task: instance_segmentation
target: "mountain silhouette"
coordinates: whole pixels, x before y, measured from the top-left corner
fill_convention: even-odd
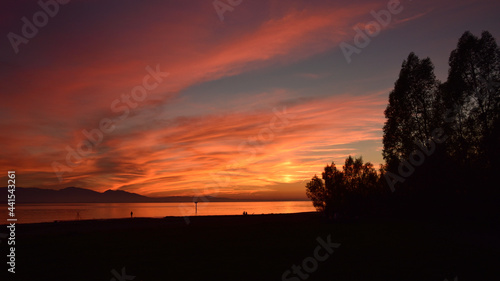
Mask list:
[[[16,198],[16,203],[138,203],[161,202],[188,202],[199,201],[196,197],[190,196],[153,197],[149,197],[121,190],[108,190],[104,192],[98,192],[88,189],[73,187],[68,187],[63,189],[57,190],[34,188],[29,188],[17,187],[15,192]],[[214,202],[229,201],[238,201],[233,199],[205,196],[204,198],[208,201]],[[0,193],[7,194],[6,186],[0,189]],[[7,195],[5,198],[1,198],[0,202],[4,203],[7,202]]]

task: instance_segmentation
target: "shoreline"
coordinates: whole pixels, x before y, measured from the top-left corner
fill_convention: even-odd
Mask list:
[[[17,220],[16,224],[50,223],[71,221],[88,220],[125,219],[131,218],[132,212],[134,218],[151,218],[180,217],[203,216],[234,215],[239,216],[245,213],[254,215],[259,214],[277,214],[301,212],[314,212],[315,209],[310,201],[290,201],[274,202],[264,201],[262,202],[242,202],[238,203],[230,202],[207,202],[208,204],[204,204],[205,202],[200,202],[197,209],[195,204],[181,203],[112,203],[95,203],[91,204],[85,203],[69,203],[47,204],[43,203],[31,204],[17,204],[18,212],[16,215]],[[0,225],[9,225],[8,220],[4,220]],[[7,219],[8,213],[0,212],[0,216],[5,216]]]
[[[194,204],[194,201],[171,201],[149,202],[123,202],[119,201],[115,202],[26,202],[20,201],[22,202],[16,202],[16,205],[56,205],[54,204],[60,205],[69,204],[67,205],[74,204],[171,204],[169,203],[178,204]],[[311,202],[311,200],[236,200],[232,201],[201,201],[197,203],[254,203],[265,202],[269,203],[282,202]],[[0,204],[6,204],[9,202],[4,200],[5,201],[0,201]]]
[[[252,217],[277,216],[309,215],[318,214],[320,217],[320,213],[312,211],[310,212],[284,213],[268,213],[241,215],[204,215],[182,216],[175,216],[153,217],[137,217],[129,218],[131,217],[115,218],[103,218],[74,220],[58,220],[42,222],[32,222],[28,223],[16,222],[15,221],[16,225],[21,225],[26,226],[31,225],[54,224],[76,223],[83,222],[81,223],[99,222],[128,221],[126,222],[137,221],[152,221],[156,220],[158,221],[181,220],[186,221],[186,218],[190,220],[209,219],[214,219],[218,218],[225,219],[229,218]],[[0,227],[5,227],[9,225],[9,223],[1,223]]]

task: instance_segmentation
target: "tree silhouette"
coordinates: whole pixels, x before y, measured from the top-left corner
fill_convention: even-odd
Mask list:
[[[311,180],[311,181],[306,184],[306,193],[307,197],[311,199],[313,203],[313,205],[319,213],[320,212],[325,212],[326,206],[330,196],[329,195],[322,180],[315,175]]]
[[[306,184],[306,194],[312,201],[317,210],[324,213],[329,218],[333,218],[335,214],[341,214],[344,216],[356,216],[366,212],[369,205],[367,203],[370,196],[379,191],[377,187],[379,184],[379,176],[371,163],[363,163],[362,157],[356,158],[349,156],[345,161],[342,171],[338,170],[333,162],[325,167],[321,179],[315,175],[310,182]]]
[[[500,194],[495,172],[500,170],[500,83],[500,49],[492,35],[485,30],[479,38],[467,31],[460,37],[456,49],[450,53],[448,77],[446,83],[439,83],[434,74],[434,66],[429,58],[421,59],[412,52],[403,62],[399,75],[389,96],[389,102],[385,112],[386,121],[383,128],[383,156],[386,162],[377,173],[372,164],[363,162],[362,158],[347,157],[341,171],[333,163],[325,167],[321,178],[315,175],[307,185],[307,196],[312,199],[314,206],[330,218],[337,214],[350,217],[372,213],[374,209],[399,213],[421,215],[424,209],[431,214],[444,213],[451,215],[459,209],[465,210],[467,215],[472,211],[484,217],[500,213],[498,201]],[[391,176],[403,185],[399,192],[392,196],[387,187],[394,191],[394,181],[384,180]]]
[[[452,51],[449,60],[449,72],[448,79],[443,88],[444,98],[443,102],[446,108],[453,113],[455,122],[447,128],[453,145],[448,147],[448,154],[468,169],[479,165],[482,169],[491,167],[498,159],[498,145],[493,144],[498,142],[499,119],[500,109],[500,91],[495,82],[500,81],[500,51],[493,36],[487,31],[483,32],[480,39],[467,31],[460,38],[456,49]]]
[[[386,120],[383,139],[384,148],[383,153],[386,164],[387,175],[396,179],[390,185],[396,181],[401,182],[408,201],[431,202],[439,209],[445,199],[449,202],[459,194],[474,195],[475,199],[469,201],[481,202],[495,194],[500,193],[496,189],[494,171],[500,169],[499,159],[500,155],[500,94],[500,51],[492,35],[485,31],[479,38],[466,31],[458,41],[457,48],[451,52],[449,60],[449,71],[447,81],[442,84],[436,80],[430,59],[420,59],[412,52],[404,62],[393,91],[389,94],[389,103],[385,112]],[[419,158],[424,154],[424,159],[413,159],[414,166],[407,165],[419,149],[426,153],[419,153]],[[437,144],[432,142],[436,137],[436,129],[443,138]],[[418,203],[412,207],[418,208]],[[475,208],[481,204],[477,202]]]
[[[433,71],[434,67],[430,59],[426,58],[421,60],[414,53],[410,53],[407,59],[403,62],[399,77],[395,84],[394,90],[389,94],[389,105],[385,111],[386,121],[383,129],[384,133],[383,140],[383,156],[386,161],[388,170],[397,174],[397,168],[401,162],[407,160],[412,152],[419,148],[419,144],[429,146],[428,141],[432,138],[432,133],[435,128],[439,127],[437,90],[439,86],[439,82],[436,78]]]

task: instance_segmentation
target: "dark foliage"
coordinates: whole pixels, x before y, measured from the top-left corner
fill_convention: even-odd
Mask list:
[[[446,82],[442,83],[435,78],[433,62],[428,58],[421,59],[412,52],[404,61],[398,78],[389,96],[389,103],[385,111],[386,120],[383,130],[383,156],[386,162],[377,173],[370,163],[363,164],[362,158],[347,158],[342,171],[337,169],[334,163],[326,166],[321,179],[316,176],[307,184],[307,194],[317,209],[331,218],[335,215],[354,217],[360,215],[379,214],[388,212],[423,214],[447,214],[452,215],[473,213],[493,217],[498,214],[499,191],[495,173],[500,170],[500,49],[492,35],[485,31],[479,38],[466,31],[459,40],[457,48],[451,52],[449,60],[449,74]]]

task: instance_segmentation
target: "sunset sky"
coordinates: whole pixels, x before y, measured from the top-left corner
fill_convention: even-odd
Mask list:
[[[368,23],[375,20],[372,12],[387,11],[389,1],[261,0],[219,0],[133,1],[59,0],[64,3],[48,7],[50,15],[35,1],[7,1],[1,10],[0,32],[3,36],[0,42],[0,117],[0,164],[4,185],[9,170],[16,170],[17,186],[58,189],[73,186],[101,191],[119,189],[151,196],[207,194],[223,197],[265,199],[304,199],[306,182],[332,160],[340,167],[348,155],[362,156],[377,167],[382,163],[382,129],[388,96],[397,78],[402,62],[412,51],[421,57],[431,57],[439,80],[446,80],[449,53],[455,48],[459,37],[467,30],[477,35],[484,29],[500,39],[500,1],[452,1],[408,0],[390,4],[397,10],[379,32]],[[365,45],[347,59],[340,46],[355,45],[356,30],[364,30],[368,26],[372,33]],[[26,25],[24,18],[31,24],[37,21],[36,32]]]

